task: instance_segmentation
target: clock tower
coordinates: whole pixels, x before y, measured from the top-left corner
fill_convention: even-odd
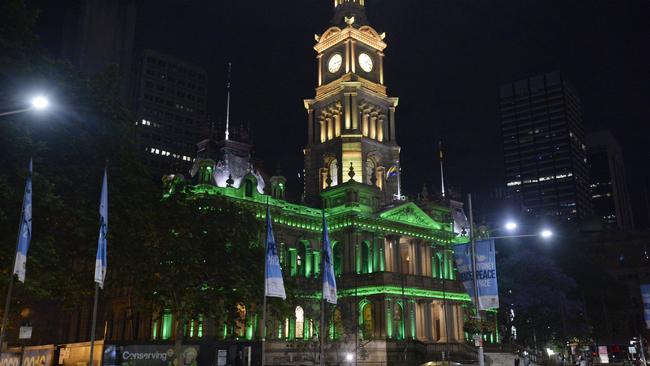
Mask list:
[[[318,81],[315,98],[305,100],[304,105],[308,113],[308,143],[304,150],[305,162],[305,193],[308,201],[315,204],[320,203],[320,192],[351,181],[374,187],[381,193],[383,203],[387,203],[398,197],[399,165],[399,149],[395,137],[395,112],[399,99],[387,96],[387,89],[384,83],[383,61],[385,45],[385,34],[380,34],[368,24],[365,12],[365,0],[334,0],[334,14],[331,27],[321,35],[315,35],[318,66]]]

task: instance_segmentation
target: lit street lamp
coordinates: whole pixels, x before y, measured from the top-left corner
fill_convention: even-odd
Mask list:
[[[0,112],[0,116],[4,116],[22,113],[32,111],[40,111],[48,108],[49,104],[49,100],[45,96],[41,95],[37,95],[30,100],[29,107],[10,111],[4,112]]]
[[[476,314],[476,318],[480,324],[481,318],[479,302],[479,295],[476,262],[476,234],[474,230],[474,225],[472,201],[471,193],[468,198],[470,225],[469,235],[470,233],[471,251],[472,275],[474,295],[474,302]],[[533,234],[511,235],[492,237],[488,231],[488,239],[524,238],[525,237],[541,237],[545,239],[552,237],[553,233],[548,229],[544,229],[538,234]],[[481,335],[477,334],[475,336],[479,337],[477,346],[478,360],[479,366],[484,366],[484,353]],[[513,221],[508,221],[505,225],[505,229],[510,232],[514,232],[518,227],[517,223]]]

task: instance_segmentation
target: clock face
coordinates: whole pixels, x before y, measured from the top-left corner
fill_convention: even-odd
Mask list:
[[[342,57],[341,55],[337,53],[330,57],[330,58],[328,62],[328,71],[333,74],[337,72],[338,72],[341,67],[342,63]]]
[[[359,56],[359,65],[363,71],[367,72],[371,72],[373,68],[373,61],[371,57],[367,54],[362,52]]]

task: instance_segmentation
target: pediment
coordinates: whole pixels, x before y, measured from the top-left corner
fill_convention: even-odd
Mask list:
[[[400,206],[388,210],[380,214],[380,218],[393,221],[396,221],[404,224],[411,225],[434,230],[441,229],[442,225],[434,220],[417,206],[412,202],[410,203],[406,203]]]

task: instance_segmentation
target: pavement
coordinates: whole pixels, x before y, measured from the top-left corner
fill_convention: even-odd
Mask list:
[[[514,366],[515,355],[510,353],[486,353],[485,355],[492,361],[491,366]],[[523,366],[523,358],[521,360],[520,366]],[[531,362],[531,365],[538,365],[536,364]]]

